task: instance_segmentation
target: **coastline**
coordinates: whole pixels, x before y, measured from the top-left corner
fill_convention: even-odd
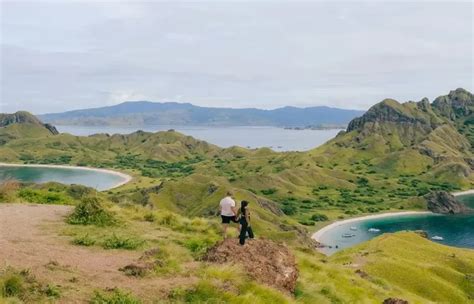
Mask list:
[[[474,194],[474,189],[469,189],[471,190],[468,190],[457,192],[452,193],[453,196],[460,196]]]
[[[71,169],[80,170],[86,170],[90,171],[106,173],[117,176],[121,177],[123,180],[120,182],[107,189],[108,190],[119,187],[128,183],[133,179],[130,175],[117,171],[108,169],[89,167],[85,167],[65,165],[60,165],[38,164],[27,164],[5,163],[0,163],[0,167],[32,167],[55,168]]]
[[[417,215],[426,214],[434,214],[429,211],[404,211],[402,212],[391,212],[364,216],[351,218],[349,219],[336,221],[320,229],[313,234],[311,238],[320,243],[321,243],[321,236],[330,230],[341,225],[365,220],[370,219],[375,219],[391,217],[398,216]]]

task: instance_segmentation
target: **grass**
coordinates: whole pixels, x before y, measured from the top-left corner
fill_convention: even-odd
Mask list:
[[[374,127],[376,132],[353,131],[346,133],[318,148],[304,153],[276,153],[266,149],[249,150],[240,148],[222,149],[175,132],[146,133],[138,132],[128,135],[78,137],[65,134],[54,136],[24,125],[0,129],[0,161],[35,163],[75,164],[124,170],[133,175],[135,180],[125,186],[102,193],[86,188],[53,184],[0,186],[0,201],[15,200],[38,203],[77,204],[64,231],[75,245],[95,246],[97,250],[108,249],[148,250],[158,248],[152,259],[157,263],[151,276],[170,277],[191,277],[197,280],[191,287],[175,288],[167,300],[172,302],[243,303],[380,303],[389,296],[403,297],[413,303],[425,303],[431,301],[466,303],[473,298],[472,267],[473,251],[442,246],[405,233],[383,236],[327,258],[308,249],[308,232],[336,219],[391,210],[425,209],[423,195],[432,190],[450,191],[474,186],[474,175],[463,175],[464,159],[472,157],[462,137],[449,122],[430,132],[416,125],[387,122]],[[294,299],[249,279],[238,267],[226,265],[215,266],[203,264],[200,259],[204,252],[220,238],[220,226],[216,215],[218,201],[229,190],[233,190],[237,199],[250,201],[254,230],[258,236],[286,242],[297,255],[300,277]],[[421,113],[414,104],[401,105],[391,99],[379,106],[388,107],[403,116],[424,123],[442,124],[448,121],[431,110]],[[91,303],[138,303],[138,298],[119,290],[109,292],[96,292]],[[459,131],[471,139],[470,119],[455,124]],[[29,284],[23,275],[16,273],[22,281],[18,297],[22,297]],[[15,293],[15,279],[6,285]],[[39,288],[41,297],[46,297],[45,288]],[[357,269],[368,275],[362,278]],[[54,297],[54,288],[47,293]],[[429,151],[433,157],[419,151]]]
[[[45,284],[39,281],[33,276],[29,270],[23,270],[19,271],[10,267],[0,269],[0,303],[44,303],[53,301],[61,297],[61,291],[58,286],[50,284]]]
[[[138,238],[130,237],[118,236],[115,234],[111,234],[113,235],[107,238],[103,241],[102,245],[104,249],[119,249],[134,250],[140,247],[144,244],[145,241]]]
[[[171,302],[186,303],[258,303],[288,303],[292,302],[291,298],[282,294],[278,291],[268,287],[257,284],[249,279],[242,269],[236,266],[227,265],[221,266],[211,266],[201,269],[198,282],[190,288],[177,288],[171,292],[169,298]]]
[[[88,303],[92,304],[141,304],[142,302],[131,294],[124,291],[117,289],[112,290],[114,291],[96,291]]]

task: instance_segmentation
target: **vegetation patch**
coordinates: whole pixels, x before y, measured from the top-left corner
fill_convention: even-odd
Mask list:
[[[91,304],[141,304],[142,302],[137,298],[130,293],[123,291],[119,289],[115,289],[111,291],[95,291],[92,297],[89,302]]]
[[[94,197],[84,197],[81,201],[75,208],[74,212],[68,217],[67,222],[74,225],[85,225],[108,226],[112,225],[117,222],[113,214],[109,211],[103,206],[98,198]]]

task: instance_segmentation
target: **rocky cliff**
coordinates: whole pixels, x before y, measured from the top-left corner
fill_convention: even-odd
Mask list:
[[[47,129],[52,135],[60,134],[57,130],[53,125],[49,124],[45,124],[41,122],[38,118],[28,112],[24,111],[20,111],[10,114],[0,113],[0,127],[6,127],[10,125],[17,124],[30,124]]]
[[[465,213],[470,210],[464,205],[456,200],[454,196],[447,192],[443,191],[437,191],[427,194],[425,197],[427,201],[427,209],[435,213],[448,214],[454,214]]]

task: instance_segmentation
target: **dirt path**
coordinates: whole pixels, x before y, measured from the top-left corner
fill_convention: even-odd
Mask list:
[[[99,248],[89,248],[71,245],[68,237],[59,235],[58,232],[64,223],[64,218],[72,209],[67,206],[19,204],[0,204],[0,268],[11,266],[19,270],[28,268],[41,281],[52,284],[60,285],[62,293],[59,303],[82,303],[90,299],[92,290],[118,287],[130,290],[135,294],[150,301],[158,296],[166,294],[172,288],[192,283],[193,278],[141,278],[127,277],[117,269],[134,262],[140,257],[141,252],[117,250],[103,250]]]

